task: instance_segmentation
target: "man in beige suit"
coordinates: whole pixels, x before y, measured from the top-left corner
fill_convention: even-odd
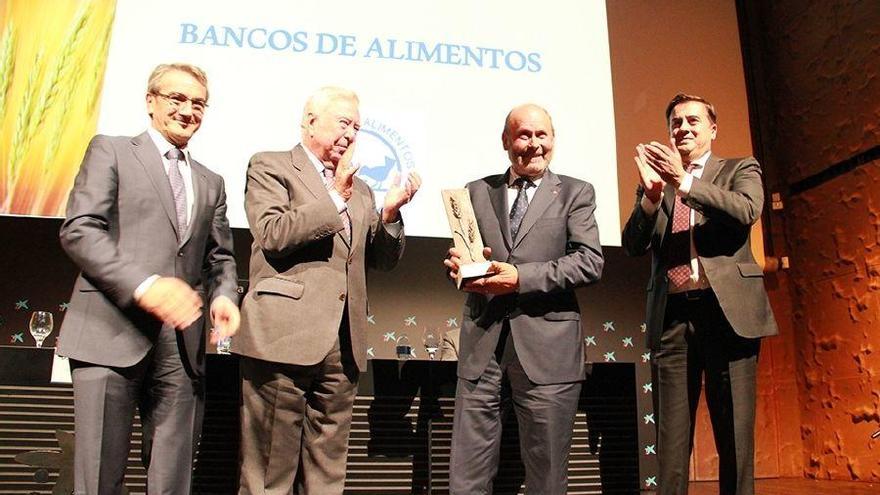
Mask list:
[[[290,151],[256,153],[248,165],[245,208],[254,239],[250,267],[250,289],[242,304],[242,331],[233,343],[232,350],[241,355],[242,397],[242,437],[241,494],[341,494],[344,487],[348,440],[359,371],[366,369],[365,325],[367,320],[366,267],[390,270],[402,256],[404,237],[399,208],[409,202],[420,186],[420,178],[412,172],[402,186],[398,182],[386,192],[383,209],[377,213],[372,190],[355,175],[357,168],[349,165],[360,121],[357,96],[347,89],[329,87],[320,89],[307,100],[302,117],[302,142]]]

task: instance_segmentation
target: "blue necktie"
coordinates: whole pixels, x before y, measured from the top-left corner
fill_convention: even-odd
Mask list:
[[[527,194],[528,188],[536,186],[529,180],[521,177],[514,180],[514,186],[518,188],[518,193],[509,217],[510,223],[511,238],[515,240],[528,207],[529,202]]]

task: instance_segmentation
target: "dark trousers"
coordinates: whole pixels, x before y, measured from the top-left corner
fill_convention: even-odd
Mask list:
[[[348,358],[350,352],[342,353],[338,339],[336,344],[323,360],[315,365],[301,366],[270,362],[242,356],[240,363],[242,382],[241,434],[241,454],[242,458],[239,494],[320,495],[342,494],[344,488],[349,435],[358,376],[356,365]]]
[[[761,340],[739,337],[731,327],[724,315],[713,292],[708,289],[687,294],[670,295],[667,302],[663,332],[658,349],[653,349],[652,364],[655,418],[657,426],[659,474],[658,495],[675,495],[687,493],[689,459],[692,451],[696,410],[704,381],[707,402],[719,459],[720,495],[752,495],[754,491],[754,438],[757,361]]]
[[[567,493],[567,469],[575,416],[582,382],[538,385],[528,379],[518,359],[509,329],[504,328],[502,344],[480,378],[475,381],[459,379],[456,394],[450,465],[450,495],[490,494],[499,463],[504,407],[511,402],[518,421],[521,457],[525,468],[525,490],[527,494],[555,495]]]
[[[182,363],[177,343],[178,333],[168,326],[160,332],[159,341],[141,362],[130,368],[113,368],[79,361],[71,360],[75,408],[75,495],[115,495],[123,493],[123,480],[129,452],[135,406],[139,408],[143,429],[142,459],[147,470],[147,494],[185,494],[191,493],[191,477],[194,454],[200,434],[204,403],[203,386],[188,375]]]

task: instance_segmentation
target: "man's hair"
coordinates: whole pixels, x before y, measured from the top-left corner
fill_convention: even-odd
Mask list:
[[[502,135],[504,136],[508,135],[509,130],[512,123],[512,117],[515,112],[523,108],[530,107],[542,111],[547,117],[550,123],[551,127],[551,132],[555,135],[555,130],[553,124],[552,118],[547,110],[543,107],[539,105],[532,103],[527,103],[525,104],[519,105],[510,110],[505,119],[505,121]]]
[[[332,86],[327,86],[319,89],[312,94],[307,100],[304,106],[301,123],[303,138],[305,138],[310,115],[318,115],[331,102],[338,99],[345,99],[353,101],[357,105],[359,105],[359,98],[355,92],[345,88]]]
[[[709,117],[713,124],[717,124],[717,115],[714,106],[708,101],[700,96],[683,93],[677,93],[667,105],[665,114],[667,127],[669,124],[669,119],[675,107],[680,104],[687,102],[693,101],[701,103],[705,106]]]
[[[204,71],[200,68],[194,65],[183,63],[172,63],[168,64],[160,64],[155,68],[149,77],[148,82],[148,93],[153,94],[157,93],[159,89],[159,83],[163,76],[170,72],[177,71],[187,73],[197,80],[206,90],[206,100],[208,95],[208,90],[207,77]]]

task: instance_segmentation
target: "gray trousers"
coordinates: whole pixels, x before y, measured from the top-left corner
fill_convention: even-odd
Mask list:
[[[190,493],[193,459],[201,428],[204,404],[204,391],[201,382],[193,380],[184,369],[178,348],[176,330],[164,326],[155,346],[140,363],[128,368],[115,368],[71,360],[75,410],[75,495],[116,495],[124,493],[124,475],[130,448],[134,410],[138,408],[142,419],[143,433],[142,459],[147,471],[147,493],[151,495],[165,494],[186,495]]]
[[[719,460],[719,495],[752,495],[754,491],[754,441],[757,359],[761,339],[747,339],[736,334],[726,319],[711,288],[697,298],[689,299],[683,295],[670,295],[667,304],[664,327],[658,348],[652,351],[652,368],[658,444],[657,450],[659,467],[658,495],[683,495],[687,493],[690,455],[692,451],[695,419],[698,402],[705,381],[706,398]]]
[[[302,366],[270,362],[242,356],[240,363],[242,382],[240,495],[286,495],[294,493],[305,495],[324,495],[341,494],[344,488],[349,435],[358,376],[357,368],[348,358],[350,352],[342,353],[338,342],[322,361],[314,365]]]
[[[525,469],[525,490],[527,494],[544,495],[565,494],[567,490],[567,469],[575,416],[582,382],[542,385],[531,382],[526,375],[516,355],[512,337],[506,332],[505,344],[494,356],[479,380],[471,381],[459,378],[456,393],[450,464],[450,495],[492,494],[494,479],[498,471],[504,405],[512,403],[517,418],[520,441],[520,453]]]

